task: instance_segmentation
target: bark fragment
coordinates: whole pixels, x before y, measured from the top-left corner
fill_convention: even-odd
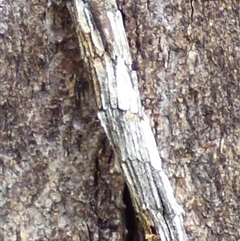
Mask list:
[[[76,17],[76,23],[79,30],[78,33],[79,43],[83,51],[82,56],[85,62],[91,70],[95,73],[93,77],[95,82],[100,86],[99,93],[95,93],[102,98],[97,101],[101,103],[99,110],[98,116],[114,149],[118,161],[124,172],[136,211],[144,225],[146,237],[150,240],[154,240],[158,237],[162,240],[187,240],[183,225],[182,215],[183,211],[177,203],[173,195],[172,189],[166,175],[163,171],[161,165],[161,160],[158,153],[156,144],[147,118],[143,111],[138,90],[136,73],[131,69],[132,63],[129,48],[124,29],[121,14],[117,8],[106,9],[103,4],[92,6],[79,1],[75,1],[73,12]],[[91,17],[87,33],[85,30],[87,26],[81,24],[81,19],[101,12],[101,17]],[[111,44],[111,48],[105,49],[100,55],[94,50],[99,46],[104,46],[106,41]],[[104,28],[99,31],[93,27],[100,26]],[[84,39],[88,39],[88,44],[84,44]],[[114,34],[109,38],[108,33]],[[84,24],[88,21],[85,18]],[[94,23],[95,19],[98,23]]]

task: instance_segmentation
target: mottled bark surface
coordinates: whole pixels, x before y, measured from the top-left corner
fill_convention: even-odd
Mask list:
[[[93,95],[92,86],[85,72],[79,53],[76,31],[64,2],[58,1],[20,1],[0,0],[0,185],[0,240],[125,240],[125,224],[122,200],[124,181],[120,173],[113,173],[113,153],[97,118],[97,108]],[[137,72],[142,101],[149,116],[161,156],[164,160],[163,165],[169,176],[177,198],[186,211],[185,224],[190,240],[239,240],[240,206],[240,166],[239,162],[240,110],[239,94],[240,30],[239,4],[237,0],[227,1],[155,1],[126,1],[118,0],[118,6],[122,13],[133,60],[132,68]],[[127,223],[128,230],[133,229],[132,223]],[[132,240],[134,236],[132,232],[128,237]],[[124,200],[130,207],[129,198]],[[130,216],[134,213],[129,210]]]
[[[240,208],[240,165],[239,161],[240,155],[239,143],[240,129],[240,90],[239,81],[240,69],[239,65],[240,59],[240,15],[239,1],[119,1],[119,7],[125,15],[125,25],[135,65],[139,78],[139,83],[142,100],[151,120],[152,125],[158,144],[160,154],[165,161],[163,163],[175,189],[176,196],[183,206],[186,213],[185,223],[191,240],[239,240],[240,236],[239,226],[240,218],[239,212]]]
[[[67,8],[62,4],[49,3],[43,1],[2,1],[0,7],[1,14],[0,27],[0,53],[1,57],[0,76],[0,186],[0,240],[9,241],[24,240],[28,241],[33,240],[122,240],[125,235],[124,213],[122,197],[124,181],[119,173],[109,172],[112,168],[113,154],[104,133],[97,119],[96,105],[90,85],[85,77],[79,55],[78,43],[75,30]],[[82,84],[81,90],[79,84],[80,79]],[[79,98],[74,96],[76,91]]]

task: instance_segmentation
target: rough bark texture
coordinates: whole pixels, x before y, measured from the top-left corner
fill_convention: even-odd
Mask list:
[[[97,106],[93,97],[91,81],[86,73],[88,70],[80,58],[76,31],[64,2],[43,0],[21,1],[0,0],[0,184],[0,240],[125,240],[143,240],[141,233],[137,238],[131,230],[138,227],[127,221],[134,212],[128,209],[126,223],[130,235],[126,236],[122,197],[124,186],[124,179],[113,167],[113,153],[97,118]],[[171,179],[175,194],[185,211],[185,222],[189,240],[239,240],[240,206],[239,146],[240,126],[239,76],[240,48],[240,8],[237,0],[213,1],[193,1],[117,0],[118,6],[122,13],[133,62],[131,68],[137,72],[142,102],[149,117],[163,162],[163,168]],[[124,202],[131,207],[126,188]],[[105,49],[112,50],[105,40]]]
[[[92,90],[83,71],[82,64],[79,57],[79,46],[75,29],[66,6],[52,2],[40,1],[1,1],[1,20],[0,53],[1,57],[0,78],[0,161],[0,240],[9,241],[24,240],[28,241],[33,240],[122,240],[125,236],[124,210],[122,196],[125,181],[119,173],[108,171],[112,168],[113,153],[109,146],[108,141],[97,119],[97,109]]]
[[[122,15],[118,9],[116,3],[112,2],[107,4],[92,1],[88,4],[78,0],[74,1],[73,8],[69,3],[69,8],[75,20],[78,34],[81,53],[84,62],[94,84],[95,94],[98,106],[98,116],[104,128],[114,150],[118,164],[123,170],[131,195],[136,213],[139,218],[144,230],[145,238],[149,240],[187,240],[182,220],[183,210],[177,203],[173,195],[173,191],[168,179],[161,166],[161,161],[149,122],[142,108],[138,89],[136,71],[132,69],[132,61],[126,36],[123,24]]]
[[[143,1],[126,1],[118,0],[119,6],[125,17],[125,27],[127,32],[133,58],[138,75],[141,97],[152,124],[161,157],[165,160],[163,166],[171,180],[179,201],[184,207],[186,214],[185,223],[191,240],[239,240],[240,236],[239,225],[240,217],[239,213],[240,207],[240,165],[239,161],[240,153],[239,145],[240,127],[240,97],[239,77],[240,45],[239,35],[240,31],[240,6],[238,1]]]

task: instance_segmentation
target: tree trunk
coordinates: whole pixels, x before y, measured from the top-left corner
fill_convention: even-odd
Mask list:
[[[123,24],[121,13],[114,2],[106,4],[99,1],[90,1],[89,4],[81,1],[74,1],[73,14],[76,24],[82,58],[91,78],[93,82],[98,110],[98,116],[107,134],[115,153],[116,161],[123,169],[137,215],[143,227],[146,239],[153,240],[160,238],[160,240],[186,240],[186,235],[183,226],[182,216],[183,212],[176,202],[169,182],[161,166],[161,160],[158,153],[156,143],[147,118],[143,111],[138,90],[136,72],[132,68],[132,61],[128,44]],[[71,3],[69,7],[71,10]]]
[[[1,195],[0,240],[63,240],[123,240],[126,235],[125,226],[123,196],[125,182],[123,177],[120,173],[110,172],[114,155],[110,147],[104,131],[97,118],[97,110],[92,90],[85,78],[79,53],[79,44],[76,36],[76,32],[67,8],[65,4],[50,2],[42,1],[5,1],[1,3],[2,16],[1,21],[1,80],[0,97],[1,131],[0,135]]]
[[[240,28],[239,5],[237,1],[188,1],[124,1],[41,0],[17,1],[0,1],[1,18],[0,23],[1,58],[0,75],[0,181],[1,185],[0,208],[0,240],[185,240],[238,240],[240,236],[238,225],[240,218],[238,214],[240,197],[239,130],[240,89],[239,84],[239,41]],[[175,196],[182,207],[177,204]],[[182,220],[183,208],[185,212]]]

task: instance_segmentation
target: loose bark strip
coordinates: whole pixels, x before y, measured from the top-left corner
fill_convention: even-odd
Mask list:
[[[75,0],[73,8],[69,7],[76,21],[80,48],[82,56],[86,65],[90,68],[97,102],[99,110],[98,116],[114,149],[125,175],[131,194],[137,214],[145,230],[146,239],[166,241],[175,240],[183,241],[187,240],[182,220],[183,210],[177,203],[168,179],[161,166],[161,161],[150,125],[141,105],[137,82],[137,77],[136,72],[131,69],[132,61],[120,11],[118,10],[115,2],[105,0],[104,4],[94,0],[85,3],[79,0]]]

